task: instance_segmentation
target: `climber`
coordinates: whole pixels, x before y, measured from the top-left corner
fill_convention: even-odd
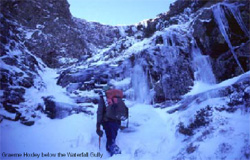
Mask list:
[[[108,86],[103,87],[103,90],[100,95],[100,98],[98,106],[97,115],[96,133],[102,138],[103,132],[101,129],[101,125],[102,125],[106,135],[107,140],[106,145],[106,149],[110,154],[112,156],[115,154],[121,154],[120,148],[116,145],[116,140],[117,134],[121,124],[121,117],[127,117],[128,115],[128,110],[124,103],[121,99],[123,95],[122,91],[120,90],[114,89],[114,86],[106,85]],[[114,106],[114,104],[117,104],[116,108],[119,108],[119,111],[112,112],[115,110],[109,108]]]

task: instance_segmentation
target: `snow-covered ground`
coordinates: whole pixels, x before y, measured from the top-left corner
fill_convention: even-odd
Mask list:
[[[201,81],[196,81],[194,82],[194,86],[192,86],[191,91],[184,95],[184,97],[186,96],[193,95],[208,91],[213,89],[217,89],[223,87],[229,86],[233,84],[239,80],[245,78],[250,77],[250,71],[246,72],[245,74],[229,79],[217,84],[211,84],[205,83]]]
[[[9,154],[18,153],[22,154],[22,159],[31,159],[33,157],[23,157],[24,153],[28,153],[32,155],[34,153],[40,154],[39,159],[50,159],[47,157],[42,157],[41,153],[57,154],[52,159],[59,158],[58,153],[66,154],[67,159],[79,159],[79,157],[68,157],[68,152],[77,154],[86,153],[90,154],[85,159],[96,159],[91,157],[92,153],[98,154],[99,153],[103,154],[102,158],[107,159],[171,159],[182,151],[185,155],[185,147],[191,142],[199,147],[198,151],[194,152],[191,157],[199,157],[202,159],[217,159],[224,154],[220,154],[220,144],[230,144],[228,150],[224,153],[227,158],[237,159],[242,155],[241,148],[245,145],[244,142],[249,140],[249,136],[248,125],[250,121],[248,114],[244,114],[239,111],[235,114],[231,114],[225,113],[221,115],[216,113],[214,117],[214,124],[209,128],[213,132],[200,141],[195,141],[205,132],[206,128],[201,129],[200,133],[190,139],[185,140],[186,137],[176,131],[176,126],[180,121],[189,120],[189,111],[169,115],[159,109],[155,109],[151,106],[141,104],[137,104],[130,108],[130,124],[128,129],[119,132],[117,142],[123,153],[110,158],[105,150],[106,137],[102,138],[101,143],[101,149],[98,148],[98,137],[95,132],[95,118],[84,114],[76,114],[61,120],[54,120],[44,117],[33,126],[29,127],[10,121],[4,121],[1,125],[1,145],[1,153]],[[19,158],[4,158],[2,154],[2,159],[21,159]],[[218,155],[214,154],[218,151]],[[100,160],[100,157],[95,158]],[[220,125],[226,123],[222,126]]]
[[[120,130],[117,139],[117,143],[123,154],[110,157],[105,148],[106,139],[105,136],[101,139],[101,147],[99,150],[99,139],[95,132],[96,115],[74,114],[63,119],[50,119],[44,115],[32,126],[30,127],[18,123],[5,120],[1,123],[1,159],[37,159],[38,154],[40,159],[80,159],[84,156],[84,159],[140,159],[144,160],[155,159],[176,159],[180,158],[187,159],[245,159],[244,154],[249,154],[249,126],[250,121],[249,114],[243,110],[239,109],[233,113],[217,111],[214,106],[218,106],[227,105],[224,97],[219,98],[212,98],[197,104],[193,103],[188,109],[170,114],[166,113],[170,108],[161,109],[148,105],[126,101],[130,109],[129,128],[124,130]],[[193,136],[182,135],[178,130],[178,123],[183,122],[186,126],[193,121],[195,113],[208,105],[212,107],[212,115],[210,124],[196,129]],[[223,83],[229,85],[241,78],[238,77]],[[11,154],[20,154],[21,157],[4,157]],[[25,154],[30,154],[30,157],[24,157]],[[74,157],[75,152],[79,157]],[[241,77],[247,76],[250,74],[248,73]],[[44,156],[49,153],[49,157]],[[62,154],[66,155],[62,158]]]
[[[8,121],[4,121],[1,126],[2,135],[1,136],[2,141],[1,152],[10,153],[40,153],[59,153],[59,152],[67,154],[68,152],[75,153],[89,152],[89,159],[91,152],[95,153],[99,152],[102,153],[104,158],[109,157],[107,152],[105,150],[105,145],[106,137],[102,138],[101,144],[101,148],[99,151],[98,142],[98,137],[95,132],[95,123],[96,121],[95,116],[87,116],[84,114],[76,114],[61,120],[52,120],[46,117],[42,117],[34,126],[30,127],[25,126],[18,123]],[[161,139],[157,138],[155,142],[152,141],[152,136],[157,137],[164,135],[164,130],[154,131],[158,128],[165,126],[163,122],[156,112],[151,112],[154,110],[151,106],[141,105],[137,105],[131,108],[130,128],[127,133],[126,130],[120,133],[117,139],[117,143],[124,152],[120,156],[124,158],[133,156],[135,152],[140,157],[140,151],[149,152],[149,156],[157,150],[157,148],[150,151],[150,147],[156,147]],[[148,116],[150,112],[152,115]],[[58,155],[55,155],[58,159]],[[46,157],[42,159],[47,159]]]
[[[52,94],[56,101],[67,103],[71,104],[74,103],[72,99],[68,96],[66,95],[67,93],[66,89],[56,84],[57,82],[58,74],[55,70],[48,68],[44,68],[39,74],[40,76],[36,78],[34,87],[32,87],[26,91],[25,97],[26,101],[26,102],[33,103],[43,103],[42,97],[51,96]]]

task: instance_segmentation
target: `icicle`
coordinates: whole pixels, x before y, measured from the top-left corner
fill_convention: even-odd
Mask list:
[[[152,101],[153,106],[155,104],[154,97],[155,93],[154,92],[155,84],[153,82],[152,76],[150,70],[147,72],[149,72],[150,84],[151,84],[153,89],[150,91],[150,95],[152,98],[151,97]],[[152,91],[152,92],[151,93],[151,91]]]
[[[179,39],[177,37],[180,35],[172,29],[168,29],[163,36],[164,45],[161,49],[163,56],[165,56],[165,57],[170,65],[174,65],[178,59],[179,53],[179,46],[176,46],[176,45],[179,41]]]
[[[234,47],[233,47],[229,38],[228,31],[229,26],[224,12],[222,8],[221,9],[221,4],[213,8],[213,13],[217,24],[220,30],[232,53],[237,64],[240,68],[243,73],[244,73],[244,71],[241,65],[235,52],[234,51]]]
[[[234,17],[238,23],[242,30],[245,34],[248,38],[249,37],[249,33],[247,28],[244,23],[241,17],[240,12],[237,6],[228,4],[225,4],[226,7],[229,8]]]

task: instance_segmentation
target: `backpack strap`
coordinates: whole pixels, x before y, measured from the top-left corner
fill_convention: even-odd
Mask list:
[[[104,91],[102,89],[103,100],[104,98],[105,107],[108,107],[108,103],[106,95]]]

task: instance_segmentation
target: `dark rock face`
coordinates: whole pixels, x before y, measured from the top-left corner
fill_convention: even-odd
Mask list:
[[[25,92],[26,91],[22,88],[14,88],[16,89],[6,90],[5,89],[4,95],[7,103],[18,104],[19,104],[19,103],[24,101],[23,95]]]
[[[45,1],[41,0],[36,1],[34,0],[28,1],[16,0],[14,1],[0,1],[3,16],[1,19],[1,23],[6,24],[6,20],[14,21],[21,26],[20,29],[15,31],[21,41],[25,42],[25,46],[34,54],[39,57],[50,67],[55,68],[64,65],[69,65],[73,63],[69,59],[76,58],[75,62],[84,55],[91,55],[95,52],[91,46],[101,48],[105,47],[113,42],[115,38],[119,38],[120,35],[117,29],[117,27],[105,26],[98,23],[91,23],[81,20],[72,17],[69,10],[69,3],[65,0],[58,1],[52,0]],[[14,30],[14,25],[5,25],[3,28],[7,30]],[[9,36],[3,33],[2,41],[6,41]]]
[[[212,64],[215,76],[216,76],[219,81],[222,81],[238,75],[242,73],[241,72],[237,65],[236,61],[235,60],[232,55],[232,53],[231,51],[227,51],[219,56],[217,59],[213,59]],[[235,51],[238,56],[240,62],[244,70],[246,71],[250,70],[249,61],[248,55],[250,46],[250,42],[249,41],[244,44],[243,44],[238,48]]]
[[[198,45],[201,49],[204,55],[209,55],[214,58],[217,58],[219,55],[220,54],[225,52],[229,50],[229,48],[215,21],[213,17],[213,11],[211,10],[206,10],[200,16],[194,23],[193,29],[194,29],[193,35]],[[204,22],[200,21],[203,20]]]
[[[81,35],[81,39],[82,38],[86,40],[88,45],[92,45],[98,48],[104,48],[112,44],[115,40],[120,38],[121,36],[118,27],[111,26],[107,25],[103,25],[99,23],[95,22],[93,22],[91,23],[84,20],[75,18],[73,16],[73,20],[76,25],[76,27],[79,31]],[[95,51],[90,51],[93,52]]]
[[[16,110],[17,106],[21,103],[25,101],[24,96],[26,89],[32,87],[34,84],[34,78],[37,76],[39,68],[38,63],[34,57],[28,54],[21,54],[21,53],[14,56],[9,56],[11,57],[5,56],[7,55],[1,57],[1,62],[0,83],[1,89],[5,90],[1,96],[1,102],[6,110],[12,113],[18,113]],[[18,39],[17,41],[12,42],[15,44],[19,43]],[[10,50],[10,52],[15,52],[12,50]],[[19,47],[21,46],[17,46],[17,48]]]
[[[189,90],[189,86],[192,86],[193,82],[193,73],[192,69],[190,65],[190,59],[185,57],[185,53],[178,55],[178,61],[175,62],[174,65],[168,61],[168,59],[161,56],[161,53],[165,51],[163,47],[160,51],[155,51],[155,53],[154,58],[150,59],[152,55],[148,52],[145,51],[143,55],[137,57],[143,57],[145,58],[147,63],[145,64],[144,68],[148,68],[148,80],[152,89],[155,91],[154,101],[157,103],[163,102],[167,100],[180,100],[180,96],[188,92]]]
[[[220,30],[215,18],[213,14],[220,14],[218,13],[213,13],[213,9],[205,10],[194,22],[193,28],[194,30],[193,35],[198,45],[201,49],[203,53],[210,56],[215,62],[212,66],[217,79],[217,80],[222,81],[237,75],[240,75],[242,72],[236,61],[224,36]],[[249,43],[249,30],[248,35],[243,31],[244,26],[249,26],[249,17],[248,20],[245,18],[246,10],[250,11],[249,10],[249,2],[245,1],[241,1],[239,8],[239,13],[235,13],[230,6],[224,5],[219,6],[221,10],[225,16],[226,20],[223,20],[228,22],[228,27],[227,31],[229,34],[228,36],[232,46],[237,46],[235,50],[239,50],[250,51],[246,47]],[[248,63],[249,59],[246,55],[245,57],[246,52],[242,53],[236,51],[236,55],[244,71],[250,70]],[[241,19],[233,15],[235,14],[239,14],[243,21],[239,22]]]
[[[86,110],[86,107],[81,107],[79,106],[66,103],[59,102],[55,100],[53,96],[48,96],[50,97],[45,97],[43,98],[45,106],[45,113],[52,119],[61,119],[66,117],[74,113],[78,113],[83,112],[89,114],[94,114],[91,112]]]
[[[101,81],[101,79],[100,77],[96,78],[96,76],[95,72],[97,72],[98,71],[94,71],[93,68],[88,68],[90,69],[85,69],[74,72],[68,71],[64,71],[60,76],[57,83],[62,86],[65,87],[69,84],[72,83],[78,83],[83,84],[83,82],[91,81]],[[101,71],[104,71],[104,67],[103,69],[96,69],[100,72],[98,73],[104,73]],[[101,76],[103,75],[99,75],[97,76]]]
[[[0,80],[1,80],[0,89],[3,94],[0,95],[2,107],[7,111],[12,113],[19,114],[18,109],[20,108],[20,104],[25,102],[25,96],[27,88],[38,88],[44,85],[42,81],[41,84],[37,84],[35,81],[40,78],[40,74],[46,65],[53,68],[58,67],[71,65],[77,61],[85,61],[84,56],[89,57],[96,52],[96,48],[102,48],[112,43],[114,39],[120,36],[117,31],[117,27],[105,26],[98,23],[91,23],[81,20],[72,17],[69,11],[69,3],[65,0],[60,1],[50,0],[46,1],[42,0],[33,0],[29,1],[17,0],[9,1],[5,0],[0,2],[1,11],[0,16],[1,25],[0,36],[1,57],[0,61],[1,65]],[[23,114],[25,124],[31,124],[26,116]],[[39,107],[40,103],[38,106],[31,106],[34,108]]]
[[[68,85],[70,83],[76,83],[81,82],[90,81],[93,74],[93,69],[84,69],[84,70],[73,73],[69,72],[70,71],[65,71],[65,72],[61,74],[57,83],[62,86],[64,87]]]
[[[0,20],[1,22],[0,41],[1,39],[1,54],[0,61],[1,65],[0,80],[0,89],[4,91],[0,96],[2,107],[7,111],[19,115],[14,119],[19,121],[21,113],[18,110],[21,103],[25,102],[24,96],[26,92],[26,89],[31,88],[34,84],[34,79],[38,74],[43,64],[39,64],[35,56],[31,54],[24,45],[22,38],[21,39],[22,35],[20,23],[16,23],[16,21],[9,19],[13,18],[12,14],[15,14],[15,16],[21,16],[17,13],[12,10],[19,1],[1,1],[0,3],[2,11]],[[23,20],[23,15],[22,15],[20,19]],[[7,6],[8,3],[11,3],[11,5]],[[13,13],[9,14],[8,13],[13,11]],[[24,12],[20,14],[26,14]],[[21,3],[25,1],[20,1]]]
[[[71,110],[72,112],[73,107],[72,105],[58,102],[55,101],[53,97],[44,97],[45,109],[45,113],[47,113],[49,117],[53,119],[58,118],[60,119],[68,116],[69,115],[70,115]]]
[[[51,0],[45,1],[41,0],[35,1],[28,1],[17,0],[13,1],[2,1],[1,5],[5,8],[1,8],[5,11],[13,16],[13,18],[18,19],[19,21],[22,25],[34,28],[36,27],[36,23],[37,24],[49,23],[47,22],[50,17],[54,18],[58,17],[63,19],[65,20],[70,19],[71,15],[68,8],[69,8],[69,4],[66,0],[58,1]],[[18,9],[24,8],[27,10],[20,10]]]

